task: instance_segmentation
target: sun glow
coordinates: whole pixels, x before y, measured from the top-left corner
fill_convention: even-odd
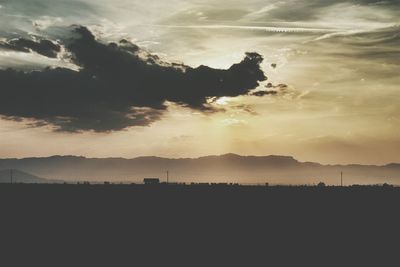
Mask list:
[[[222,97],[220,98],[219,98],[214,102],[218,105],[227,105],[228,103],[228,98],[226,97]]]

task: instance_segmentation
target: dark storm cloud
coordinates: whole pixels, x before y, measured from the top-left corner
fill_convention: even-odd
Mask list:
[[[194,68],[181,64],[170,64],[160,61],[158,57],[144,52],[137,46],[124,39],[117,43],[101,43],[86,27],[73,27],[71,38],[64,39],[63,44],[71,55],[71,61],[80,67],[79,72],[64,68],[46,69],[41,71],[23,72],[11,69],[0,71],[1,96],[0,103],[0,114],[9,119],[19,120],[23,118],[32,119],[37,126],[48,124],[55,126],[57,130],[73,132],[91,130],[99,132],[119,130],[132,126],[144,126],[160,119],[166,108],[165,102],[169,101],[187,107],[203,111],[212,110],[207,104],[207,98],[214,97],[246,95],[266,78],[260,67],[263,57],[256,53],[247,53],[242,61],[225,70],[215,69],[205,66]]]
[[[267,91],[268,90],[264,91],[258,91],[251,94],[253,96],[261,97],[267,95],[273,95],[277,94],[277,91],[271,91],[273,90]]]
[[[30,52],[31,50],[37,53],[47,57],[54,58],[58,56],[56,55],[60,52],[61,48],[59,45],[49,40],[42,40],[36,41],[23,38],[19,38],[15,39],[9,40],[5,42],[0,42],[0,48],[13,50],[23,52]]]
[[[288,87],[288,85],[284,84],[273,85],[272,83],[269,83],[264,87],[268,89],[264,90],[260,90],[255,92],[253,92],[249,95],[260,97],[262,97],[268,95],[275,95],[279,93],[280,92],[285,91]]]

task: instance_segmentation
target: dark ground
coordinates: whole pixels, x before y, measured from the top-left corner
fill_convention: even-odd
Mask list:
[[[1,234],[0,266],[305,266],[399,266],[400,188],[384,187],[254,187],[233,186],[123,185],[44,185],[0,184]]]

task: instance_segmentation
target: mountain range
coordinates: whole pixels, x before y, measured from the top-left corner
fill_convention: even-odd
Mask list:
[[[119,158],[89,158],[77,156],[55,156],[42,158],[0,159],[0,170],[14,169],[26,173],[30,173],[35,176],[53,180],[80,181],[140,182],[146,177],[155,177],[165,181],[167,171],[169,171],[169,182],[220,182],[290,184],[314,184],[321,181],[330,184],[340,184],[340,173],[343,172],[344,184],[379,184],[383,183],[400,184],[400,164],[394,163],[382,166],[372,165],[324,165],[312,162],[301,162],[289,156],[242,156],[234,154],[226,154],[218,156],[208,156],[197,158],[182,158],[176,159],[156,157],[139,157],[131,159]]]

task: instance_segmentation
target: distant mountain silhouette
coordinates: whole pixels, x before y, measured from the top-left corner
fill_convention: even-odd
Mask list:
[[[345,184],[368,184],[383,183],[400,184],[400,164],[394,163],[382,166],[353,164],[349,165],[324,165],[312,162],[300,162],[289,156],[242,156],[234,154],[227,154],[218,156],[208,156],[197,158],[187,158],[173,159],[157,157],[139,157],[131,159],[117,158],[89,158],[74,156],[55,156],[44,158],[0,159],[0,169],[16,169],[49,179],[76,181],[80,180],[95,181],[116,181],[137,182],[142,181],[144,177],[155,177],[166,180],[166,171],[169,170],[170,181],[177,182],[232,182],[247,183],[314,184],[322,181],[327,184],[340,184],[340,172],[343,171]]]
[[[58,181],[46,179],[41,178],[31,174],[21,171],[13,169],[14,170],[8,169],[4,169],[6,170],[0,170],[0,183],[10,183],[11,181],[11,172],[12,174],[12,179],[13,183],[52,183],[61,182],[59,181]]]

